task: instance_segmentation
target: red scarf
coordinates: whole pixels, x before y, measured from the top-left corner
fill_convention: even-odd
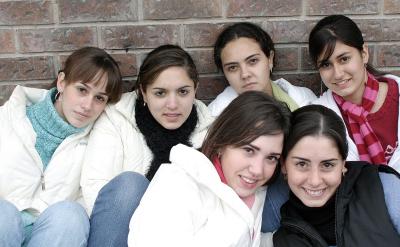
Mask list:
[[[220,165],[220,161],[217,155],[213,160],[213,163],[221,180],[223,183],[227,184],[227,181],[223,173],[221,163]]]
[[[351,134],[355,142],[361,160],[376,164],[387,164],[382,146],[381,145],[372,128],[368,122],[367,117],[371,110],[376,100],[379,89],[379,83],[374,76],[368,73],[368,79],[364,91],[361,105],[354,104],[345,100],[340,96],[334,93],[333,96],[336,102],[343,112],[349,123],[349,126],[351,130]]]

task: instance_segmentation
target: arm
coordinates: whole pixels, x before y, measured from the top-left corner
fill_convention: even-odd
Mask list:
[[[123,170],[122,163],[123,150],[120,135],[110,121],[105,113],[103,113],[96,122],[91,132],[84,157],[84,161],[82,171],[81,183],[82,191],[88,214],[90,215],[98,194],[102,187]]]
[[[143,197],[130,222],[130,230],[128,238],[128,245],[138,247],[167,246],[197,246],[194,242],[194,235],[196,227],[196,215],[201,215],[201,207],[199,191],[196,183],[182,170],[173,164],[164,164],[159,169]]]
[[[400,194],[397,189],[393,189],[396,188],[400,188],[400,180],[397,176],[393,174],[383,173],[379,173],[379,174],[382,184],[384,192],[385,200],[388,210],[389,215],[395,228],[400,235]]]

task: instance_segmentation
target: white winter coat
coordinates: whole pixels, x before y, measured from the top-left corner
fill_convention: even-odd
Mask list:
[[[39,155],[35,148],[36,134],[26,114],[26,106],[36,103],[44,99],[48,90],[17,86],[10,98],[0,109],[0,198],[8,201],[12,203],[21,211],[27,209],[35,215],[42,213],[48,206],[60,201],[67,200],[76,200],[81,197],[80,186],[80,181],[82,162],[84,152],[87,142],[87,137],[91,127],[90,125],[82,132],[67,137],[58,147],[55,151],[45,171],[43,171],[43,164]]]
[[[125,171],[134,171],[144,175],[149,168],[153,158],[153,154],[147,145],[145,138],[136,125],[135,114],[135,105],[137,96],[135,92],[124,93],[119,102],[113,105],[108,105],[103,113],[96,122],[91,133],[85,159],[81,182],[84,199],[89,213],[91,213],[94,203],[99,192],[103,186],[116,176]],[[196,127],[189,140],[195,148],[200,148],[208,128],[213,120],[207,108],[201,101],[195,100],[198,117],[198,122]]]
[[[289,82],[282,78],[275,81],[271,81],[278,86],[292,98],[299,106],[299,107],[310,104],[316,97],[314,93],[309,89],[305,87],[294,86]],[[238,96],[237,92],[230,86],[229,86],[224,89],[224,91],[217,96],[208,106],[212,116],[219,116],[222,111]]]
[[[180,144],[171,148],[170,159],[172,164],[163,164],[154,177],[130,221],[130,230],[128,238],[128,246],[143,247],[169,246],[188,247],[203,247],[207,246],[224,247],[259,247],[260,243],[262,212],[266,193],[266,187],[262,187],[257,190],[254,206],[250,210],[232,188],[222,182],[214,166],[208,158],[195,149]]]
[[[337,113],[343,120],[340,110],[337,105],[332,95],[332,91],[328,89],[321,97],[311,103],[325,106],[331,109]],[[346,129],[347,140],[349,148],[348,156],[346,160],[351,161],[359,161],[359,154],[356,146],[354,142]],[[388,165],[400,172],[400,151],[398,145],[395,151],[392,156]],[[398,84],[400,90],[400,78],[396,76],[392,75],[385,75],[384,77],[390,78],[395,80]],[[400,125],[398,128],[397,140],[400,141]],[[399,105],[399,114],[400,112],[400,103]],[[398,126],[400,122],[398,118]],[[400,113],[398,117],[400,118]],[[399,94],[400,96],[400,91]]]

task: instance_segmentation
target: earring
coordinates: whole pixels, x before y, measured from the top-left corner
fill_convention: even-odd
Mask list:
[[[273,65],[271,65],[269,66],[270,70],[270,73],[272,73],[273,67]]]
[[[146,102],[143,102],[143,106],[145,107],[146,106]]]
[[[60,100],[61,102],[61,98],[60,97],[62,92],[58,91],[57,92],[55,96],[55,100]]]

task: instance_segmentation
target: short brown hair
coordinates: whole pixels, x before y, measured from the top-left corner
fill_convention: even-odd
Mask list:
[[[92,81],[96,77],[99,72],[101,73],[98,78],[102,78],[105,73],[107,77],[106,92],[108,98],[108,102],[112,103],[116,102],[120,99],[122,91],[122,77],[117,63],[105,50],[95,47],[84,47],[72,53],[67,59],[63,68],[60,72],[65,72],[65,80],[67,84],[79,81],[83,83],[87,83]]]

